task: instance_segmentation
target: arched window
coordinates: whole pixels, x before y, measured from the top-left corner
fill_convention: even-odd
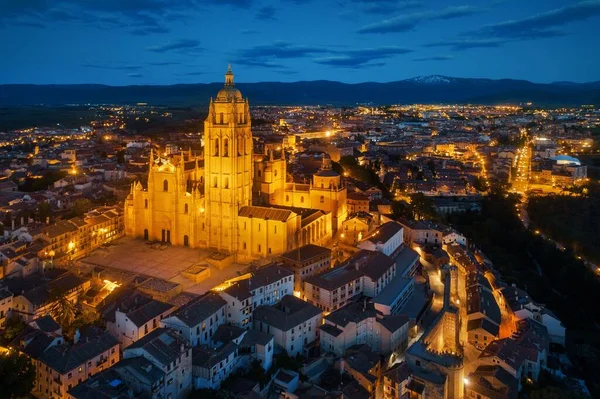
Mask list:
[[[184,235],[184,246],[187,246],[185,247],[189,246],[189,239],[188,235]]]
[[[168,181],[165,179],[163,182],[163,191],[168,191]]]
[[[219,156],[219,140],[218,138],[214,140],[214,156]]]
[[[304,203],[304,198],[305,197],[301,196],[300,201],[302,203]]]
[[[324,196],[321,196],[320,198],[320,202],[323,203],[324,203],[325,199]]]
[[[145,209],[148,209],[148,199],[145,199],[144,201],[144,205]]]
[[[262,172],[263,171],[259,170],[256,172],[258,173],[258,177],[261,177],[262,173]]]
[[[242,155],[243,154],[244,140],[242,136],[241,136],[239,137],[238,138],[238,144],[237,153],[238,155]]]
[[[275,169],[274,172],[273,171],[275,178],[277,175],[277,169]]]
[[[185,204],[184,207],[184,213],[187,214],[188,214],[188,204]]]
[[[213,179],[213,187],[216,187],[214,188],[218,187],[218,179],[219,178],[215,177]]]
[[[277,234],[277,225],[275,225],[274,228],[274,234]]]
[[[225,177],[224,184],[224,188],[226,189],[230,188],[228,186],[229,180],[228,182],[228,177]]]
[[[321,188],[324,188],[324,185],[322,181],[321,184]]]
[[[228,156],[228,146],[229,142],[228,138],[225,138],[223,141],[223,156],[226,157]]]
[[[220,113],[220,124],[223,124],[224,122],[224,114],[222,113]]]

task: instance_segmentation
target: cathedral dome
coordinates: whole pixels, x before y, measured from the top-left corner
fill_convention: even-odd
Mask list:
[[[216,101],[228,102],[235,101],[241,101],[243,100],[241,92],[234,86],[234,82],[233,80],[234,76],[231,69],[231,65],[229,65],[228,69],[225,75],[225,84],[221,90],[217,93]]]

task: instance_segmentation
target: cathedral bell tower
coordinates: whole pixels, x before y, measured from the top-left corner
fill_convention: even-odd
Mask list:
[[[216,99],[210,101],[208,116],[204,124],[205,154],[205,174],[206,220],[208,229],[207,246],[234,255],[239,249],[238,210],[243,206],[251,205],[253,143],[250,120],[249,103],[235,86],[233,73],[230,65],[225,75],[225,85],[218,93]]]

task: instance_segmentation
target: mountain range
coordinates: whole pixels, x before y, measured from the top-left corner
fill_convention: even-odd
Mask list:
[[[458,78],[438,75],[431,75],[384,83],[369,82],[352,84],[320,80],[315,81],[240,83],[236,85],[254,105],[314,105],[318,104],[353,105],[360,103],[370,103],[378,105],[406,103],[474,103],[478,104],[521,103],[531,102],[537,106],[574,106],[600,103],[600,82],[578,83],[569,82],[535,83],[524,80],[502,79]],[[150,85],[114,86],[95,84],[52,85],[10,84],[0,85],[0,106],[91,104],[132,104],[143,102],[153,105],[178,106],[201,106],[207,104],[211,96],[215,96],[223,83],[202,84]]]

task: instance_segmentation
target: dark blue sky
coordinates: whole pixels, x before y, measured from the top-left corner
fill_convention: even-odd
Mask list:
[[[421,75],[437,74],[460,77],[515,78],[539,82],[568,81],[600,81],[600,0],[446,0],[85,0],[0,0],[0,83],[99,83],[115,85],[140,84],[168,84],[221,81],[228,62],[232,63],[238,82],[315,80],[324,79],[351,82],[399,80]]]

